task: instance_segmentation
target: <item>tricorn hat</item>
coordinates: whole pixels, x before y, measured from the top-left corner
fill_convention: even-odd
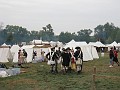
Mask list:
[[[76,49],[82,49],[78,46],[76,47],[74,48]]]
[[[51,49],[52,51],[55,50],[55,47],[52,47]]]
[[[67,50],[71,50],[69,46],[68,48],[65,49]]]

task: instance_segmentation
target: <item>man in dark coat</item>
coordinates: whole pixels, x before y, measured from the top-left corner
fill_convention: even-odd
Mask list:
[[[111,47],[110,50],[109,54],[110,62],[110,66],[108,67],[113,67],[113,65],[114,53],[113,47]]]
[[[76,62],[78,59],[79,57],[82,61],[83,62],[83,56],[83,52],[82,52],[80,47],[78,47],[74,48],[78,50],[74,53],[74,55]],[[77,71],[79,74],[82,70],[82,64],[84,63],[80,64],[81,65],[76,65],[77,67]]]
[[[50,72],[53,73],[58,73],[57,66],[58,65],[57,62],[58,58],[59,58],[56,52],[55,53],[55,48],[51,48],[51,52],[49,52],[46,56],[47,59],[53,61],[55,63],[51,63],[51,68]]]
[[[62,52],[61,56],[63,60],[62,63],[63,68],[66,73],[68,70],[71,58],[71,53],[69,52],[70,48],[66,48],[68,49],[64,49],[64,52]]]
[[[24,63],[27,63],[27,51],[26,53],[25,49],[23,49],[23,53],[24,59]]]

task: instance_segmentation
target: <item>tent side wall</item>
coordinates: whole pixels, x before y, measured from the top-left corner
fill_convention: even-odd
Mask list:
[[[9,57],[8,56],[10,55],[9,48],[0,48],[0,62],[7,63],[5,62],[9,62],[8,59]]]
[[[86,61],[93,60],[91,53],[89,51],[86,46],[81,46],[81,49],[83,53],[83,61]]]
[[[90,46],[89,45],[90,49],[93,59],[98,59],[99,58],[98,53],[95,47],[94,46]]]
[[[33,57],[33,48],[26,48],[25,50],[27,53],[27,62],[32,62],[32,57],[33,59],[32,55]]]
[[[20,48],[18,45],[13,45],[10,50],[12,54],[13,58],[13,62],[16,63],[18,62],[18,52]]]

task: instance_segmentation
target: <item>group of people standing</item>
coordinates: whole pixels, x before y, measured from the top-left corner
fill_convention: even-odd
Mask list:
[[[26,53],[25,49],[21,50],[19,50],[18,53],[18,66],[23,67],[22,65],[23,63],[27,63],[27,51]]]
[[[117,65],[120,66],[118,59],[118,50],[116,50],[116,47],[111,47],[110,50],[109,54],[110,60],[110,66],[108,67],[113,67],[114,63],[115,61]]]
[[[61,52],[60,47],[59,49],[55,51],[55,48],[51,48],[51,52],[49,52],[46,56],[47,60],[48,58],[48,62],[51,61],[51,63],[49,64],[51,67],[50,72],[53,73],[58,73],[58,63],[60,59],[61,63],[61,68],[64,73],[66,73],[72,70],[73,68],[73,70],[77,70],[77,71],[79,74],[82,69],[82,63],[77,64],[76,61],[78,61],[80,57],[80,61],[81,59],[83,63],[83,54],[80,47],[75,48],[77,49],[74,53],[74,50],[69,48],[70,47],[67,48],[65,49],[64,47]]]

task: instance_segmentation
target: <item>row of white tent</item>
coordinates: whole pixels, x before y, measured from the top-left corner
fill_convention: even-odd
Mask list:
[[[91,45],[89,45],[85,42],[77,42],[73,40],[71,40],[71,41],[67,43],[64,47],[65,48],[70,47],[72,50],[72,47],[74,51],[76,46],[77,48],[78,46],[82,48],[81,49],[83,53],[83,61],[87,61],[95,59],[98,59],[99,57],[95,47]]]
[[[106,45],[102,43],[99,41],[95,42],[89,42],[88,46],[89,45],[92,45],[96,47],[111,47],[115,46],[116,47],[120,47],[120,43],[118,43],[115,41],[110,44],[106,44]]]
[[[54,42],[56,41],[49,41],[51,42],[39,40],[34,40],[29,42],[33,45],[37,44],[35,45],[42,44],[49,44],[53,47],[58,46],[59,47],[63,47],[63,43],[58,41]]]
[[[35,51],[37,51],[37,58],[40,58],[41,54],[41,51],[45,51],[45,54],[49,52],[50,50],[50,48],[39,48],[39,44],[38,47],[35,47],[35,45],[27,45],[20,48],[18,45],[13,45],[10,50],[10,48],[0,48],[0,62],[10,62],[7,60],[11,60],[16,63],[17,61],[18,63],[18,53],[19,49],[25,49],[27,52],[28,53],[27,62],[31,62],[32,60],[33,49]],[[91,43],[87,44],[86,42],[77,42],[73,40],[69,41],[71,42],[65,43],[67,44],[63,47],[65,48],[70,47],[72,50],[72,47],[75,51],[75,47],[80,46],[83,52],[83,60],[86,61],[96,59],[100,58],[99,57],[95,47],[106,47],[106,45],[105,45],[98,41],[99,42]],[[113,42],[112,44],[107,45],[108,47],[111,46],[109,47],[116,46],[116,47],[119,45],[115,43],[117,42]]]
[[[27,60],[27,62],[32,62],[33,50],[37,52],[37,58],[40,58],[41,56],[41,52],[43,51],[45,52],[45,56],[50,50],[50,48],[38,48],[40,47],[38,44],[39,47],[35,47],[36,45],[26,45],[21,47],[21,48],[17,45],[14,45],[10,48],[0,48],[0,62],[9,62],[9,60],[12,60],[12,62],[17,63],[18,61],[18,53],[19,49],[22,49],[20,50],[25,49],[28,55]],[[80,42],[76,42],[72,40],[73,41],[71,41],[64,46],[64,48],[70,47],[74,49],[75,49],[76,46],[80,46],[82,48],[83,54],[83,59],[84,61],[93,60],[95,58],[99,58],[98,54],[95,48],[96,47],[94,47],[90,45],[86,45],[88,44],[84,42],[78,43]]]
[[[116,41],[113,42],[113,43],[105,45],[100,42],[101,41],[93,42],[89,42],[89,43],[88,45],[85,41],[81,42],[77,42],[74,40],[72,40],[66,44],[65,47],[65,48],[70,47],[72,50],[72,48],[75,49],[75,47],[80,46],[83,52],[83,61],[93,60],[94,59],[98,59],[99,58],[98,53],[96,49],[96,47],[108,47],[108,51],[110,48],[111,47],[115,46],[116,47],[120,47],[120,43],[116,43]]]
[[[47,47],[43,48],[45,47],[40,48],[40,46],[43,46],[41,45],[26,45],[21,48],[17,45],[14,45],[10,48],[9,49],[10,45],[6,45],[5,43],[2,45],[0,45],[4,47],[5,48],[0,48],[0,62],[9,62],[9,60],[11,60],[16,63],[17,61],[18,63],[18,53],[19,49],[22,49],[20,50],[25,49],[28,54],[27,61],[27,62],[31,62],[32,60],[32,58],[33,50],[37,52],[37,58],[40,58],[41,56],[41,51],[44,51],[46,55],[46,52],[47,54],[49,50],[50,52],[50,48],[45,48]],[[34,40],[33,39],[32,44],[43,44],[44,45],[45,44],[49,44],[53,47],[57,45],[59,47],[63,47],[63,46],[62,42],[56,41],[58,42],[50,41],[52,42],[47,42],[40,40]],[[35,47],[36,46],[37,46],[39,47]]]
[[[10,61],[16,63],[18,62],[18,51],[21,50],[25,49],[28,55],[27,60],[27,62],[32,62],[33,52],[34,51],[38,52],[37,53],[37,55],[36,59],[41,57],[41,52],[44,51],[45,53],[45,54],[49,52],[49,48],[43,48],[45,47],[39,48],[43,45],[37,45],[37,48],[36,45],[26,45],[21,47],[21,48],[17,45],[13,45],[11,48],[7,47],[3,48],[5,47],[1,48],[0,49],[0,62],[9,62]]]
[[[11,51],[13,55],[14,53],[13,57],[14,55],[13,60],[13,62],[18,62],[18,52],[20,48],[21,50],[24,49],[26,50],[24,51],[26,51],[28,56],[27,57],[27,62],[32,62],[33,55],[33,51],[36,51],[37,52],[37,56],[36,59],[40,59],[41,55],[41,52],[44,51],[45,52],[45,56],[49,51],[49,48],[43,48],[45,47],[39,48],[43,45],[26,45],[21,47],[21,48],[17,45],[14,45],[11,47]],[[15,49],[16,49],[16,50],[15,51]]]

